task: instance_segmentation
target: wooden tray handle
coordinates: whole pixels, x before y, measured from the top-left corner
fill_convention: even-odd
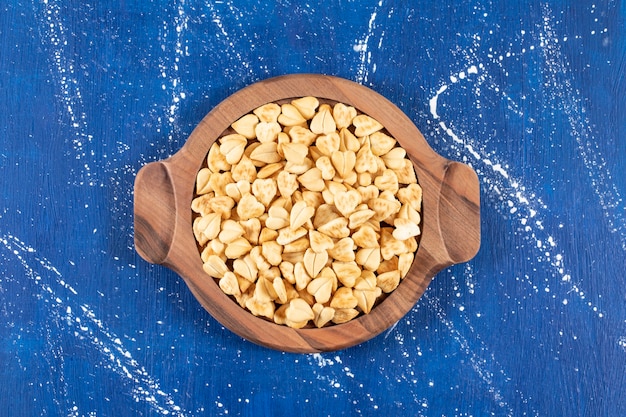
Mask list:
[[[462,163],[456,162],[449,162],[443,178],[439,203],[439,225],[441,233],[441,237],[450,260],[455,264],[466,262],[473,258],[479,250],[480,244],[480,190],[478,177],[472,168]]]
[[[144,166],[138,173],[135,180],[134,197],[134,208],[135,212],[134,223],[134,238],[136,250],[142,258],[151,263],[162,264],[166,259],[171,248],[175,230],[172,226],[176,223],[175,195],[174,188],[167,165],[162,162],[153,162]]]

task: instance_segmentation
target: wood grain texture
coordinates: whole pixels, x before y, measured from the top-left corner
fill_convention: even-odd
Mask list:
[[[150,163],[139,171],[135,184],[135,243],[138,253],[149,262],[166,265],[182,276],[194,295],[208,312],[232,331],[253,342],[274,349],[295,352],[313,352],[338,350],[358,344],[379,334],[402,318],[416,303],[434,275],[446,266],[467,261],[475,255],[480,245],[480,211],[478,178],[473,170],[466,165],[445,159],[435,153],[412,122],[393,104],[372,90],[342,78],[311,74],[295,74],[270,79],[253,84],[230,96],[206,116],[177,153],[164,161]],[[210,147],[234,121],[263,104],[304,96],[312,96],[348,104],[380,121],[410,156],[423,191],[423,233],[413,266],[398,288],[369,313],[347,323],[318,329],[294,329],[278,325],[256,317],[244,310],[221,291],[213,280],[204,273],[191,228],[191,202],[197,174]]]

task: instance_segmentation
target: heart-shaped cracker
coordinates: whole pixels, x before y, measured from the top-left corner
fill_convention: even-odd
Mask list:
[[[284,279],[291,284],[295,284],[294,268],[294,264],[291,263],[284,260],[283,260],[279,266],[279,269]]]
[[[302,97],[291,101],[291,104],[296,107],[302,116],[307,119],[311,119],[315,114],[316,110],[319,105],[319,100],[315,97],[309,96],[305,96],[307,97]]]
[[[225,157],[220,151],[220,146],[215,142],[210,148],[206,158],[208,167],[212,173],[217,173],[223,171],[227,171],[231,169],[231,165],[227,162]]]
[[[288,227],[286,227],[278,231],[278,236],[276,239],[277,243],[281,245],[286,245],[306,235],[307,231],[304,227],[300,227],[296,229],[292,229]]]
[[[282,158],[277,151],[277,143],[272,141],[268,142],[262,143],[253,150],[250,155],[250,159],[254,161],[261,162],[266,164],[280,162]]]
[[[199,195],[205,194],[211,191],[210,187],[208,185],[211,174],[211,170],[205,167],[201,169],[198,173],[196,177],[196,193]]]
[[[200,196],[193,199],[191,205],[192,211],[201,215],[204,216],[212,212],[209,203],[211,199],[215,197],[215,195],[212,191],[208,193]]]
[[[361,195],[362,201],[367,202],[372,199],[378,197],[380,192],[378,188],[375,185],[371,184],[372,185],[364,186],[360,186],[356,187],[356,189],[359,193]]]
[[[310,248],[305,251],[303,262],[305,269],[309,276],[313,278],[316,278],[328,260],[328,252],[315,252]]]
[[[339,151],[340,145],[340,136],[336,133],[331,133],[327,135],[322,135],[318,136],[315,142],[317,148],[319,152],[325,155],[330,157],[335,152]]]
[[[375,230],[371,227],[366,224],[362,226],[356,231],[352,234],[352,238],[354,242],[358,247],[363,248],[376,248],[380,246],[378,241],[379,237]]]
[[[275,266],[279,265],[282,261],[282,253],[283,247],[275,241],[266,241],[268,242],[263,242],[262,247],[262,255],[271,265]]]
[[[379,266],[381,262],[381,255],[380,248],[362,248],[357,251],[355,257],[357,264],[362,265],[366,269],[371,271],[375,271]]]
[[[314,230],[309,230],[309,236],[310,246],[313,251],[318,252],[322,252],[327,250],[333,248],[334,244],[332,238],[324,234]]]
[[[300,298],[292,299],[285,311],[285,315],[286,319],[292,322],[297,323],[302,322],[306,323],[308,320],[312,320],[315,316],[309,304],[305,300]]]
[[[414,183],[398,190],[397,195],[398,200],[403,204],[409,204],[413,209],[417,211],[421,211],[422,195],[422,187],[418,184]]]
[[[222,243],[229,244],[241,237],[246,232],[239,222],[232,220],[224,220],[221,225],[221,230],[219,233],[218,238]]]
[[[312,145],[317,137],[317,135],[310,130],[303,126],[294,126],[288,129],[288,134],[292,143],[296,143],[304,145],[308,147]]]
[[[358,310],[354,308],[336,308],[332,321],[335,324],[340,324],[349,322],[360,314]]]
[[[288,163],[297,164],[303,164],[308,154],[308,146],[304,144],[300,143],[284,143],[281,148],[284,156]]]
[[[358,191],[354,190],[348,190],[350,191],[338,192],[334,195],[334,204],[337,209],[344,217],[348,217],[354,212],[356,208],[361,202],[361,196]]]
[[[272,285],[273,289],[276,294],[276,301],[283,304],[289,301],[287,290],[284,280],[277,275],[272,281]]]
[[[414,259],[414,253],[412,252],[408,252],[398,256],[398,270],[400,271],[401,279],[405,277],[408,273],[413,263]]]
[[[209,206],[212,211],[221,215],[225,219],[230,217],[232,208],[234,207],[235,203],[233,199],[225,195],[223,196],[217,196],[213,198],[209,201]]]
[[[399,187],[399,183],[398,178],[396,174],[393,170],[389,169],[385,169],[381,175],[377,176],[374,180],[374,184],[382,191],[388,191],[394,194],[398,191]]]
[[[277,140],[278,135],[282,130],[280,124],[274,121],[270,122],[261,122],[256,125],[255,130],[256,137],[258,141],[262,143],[273,142]]]
[[[377,274],[380,274],[398,269],[398,257],[393,255],[390,259],[382,261],[379,267],[376,271]]]
[[[230,183],[225,186],[225,192],[227,196],[231,198],[238,203],[243,195],[247,194],[251,192],[251,185],[247,180],[241,180],[235,183]]]
[[[299,253],[303,252],[310,247],[309,239],[306,235],[299,238],[283,246],[283,253]]]
[[[281,107],[281,113],[278,117],[277,120],[281,125],[286,126],[293,126],[302,125],[306,123],[306,119],[302,115],[297,108],[297,107],[292,104],[283,104]]]
[[[203,244],[207,242],[207,240],[215,239],[218,235],[220,231],[221,223],[221,216],[217,213],[210,213],[205,216],[200,217],[195,220],[193,226],[196,237],[201,237]]]
[[[268,207],[276,195],[278,190],[277,188],[277,184],[274,180],[270,179],[257,179],[252,183],[252,192],[257,199],[266,207]]]
[[[315,163],[317,168],[320,169],[323,180],[332,180],[335,176],[336,172],[329,157],[325,155],[318,158]]]
[[[306,174],[305,173],[316,165],[314,163],[309,157],[306,157],[302,164],[297,164],[287,161],[285,165],[285,171],[298,175]]]
[[[356,154],[352,151],[338,151],[330,155],[332,163],[337,173],[340,177],[344,178],[354,169],[356,161]]]
[[[399,147],[395,147],[385,154],[381,156],[386,166],[391,169],[397,170],[402,168],[403,162],[406,157],[406,152],[403,148]]]
[[[278,175],[276,179],[278,189],[282,197],[290,197],[298,188],[297,175],[286,171],[281,171]]]
[[[344,151],[349,150],[353,152],[358,152],[361,147],[361,145],[358,138],[353,135],[347,128],[343,128],[339,133],[340,141],[340,149],[338,150]]]
[[[349,228],[354,230],[355,229],[362,225],[375,215],[375,211],[366,208],[366,209],[353,211],[353,213],[349,215]]]
[[[320,205],[324,203],[324,200],[321,193],[307,190],[303,190],[305,191],[302,191],[302,200],[306,202],[308,206],[312,207],[316,210]]]
[[[238,259],[248,253],[252,248],[251,244],[243,237],[239,237],[230,243],[226,245],[224,253],[228,259]]]
[[[237,182],[243,180],[252,183],[256,178],[256,168],[251,160],[245,155],[244,155],[239,162],[239,163],[233,166],[231,172],[226,172],[221,175],[231,174],[232,182]],[[213,174],[212,177],[216,175],[220,175],[221,174]]]
[[[309,190],[312,191],[320,192],[324,190],[325,186],[324,180],[323,180],[321,171],[318,167],[313,167],[297,178],[298,182],[304,187]]]
[[[281,110],[280,106],[275,103],[268,103],[261,106],[254,110],[253,113],[259,118],[260,122],[265,122],[267,123],[272,122],[276,122],[279,114],[280,114]]]
[[[369,136],[370,148],[373,154],[377,156],[381,156],[386,154],[395,147],[397,143],[395,139],[387,135],[382,132],[378,131],[373,133]]]
[[[247,220],[252,218],[259,217],[265,212],[265,206],[257,200],[255,196],[251,194],[246,194],[248,195],[243,196],[239,202],[236,210],[240,220]]]
[[[214,191],[214,196],[225,196],[226,194],[225,188],[227,184],[235,182],[235,180],[230,172],[223,172],[215,173],[211,174],[209,181],[209,187]]]
[[[269,263],[262,254],[262,246],[254,246],[250,251],[249,255],[254,264],[259,271],[263,271],[270,270],[272,266]],[[261,244],[263,243],[258,243]]]
[[[245,307],[254,315],[260,317],[265,317],[269,319],[273,318],[275,310],[275,304],[271,301],[259,301],[256,297],[252,297],[245,300]]]
[[[379,197],[368,200],[368,207],[376,213],[372,218],[374,220],[379,222],[384,220],[393,214],[398,212],[401,207],[400,202],[396,201],[392,201]]]
[[[334,261],[332,264],[332,268],[336,275],[338,279],[344,286],[349,287],[353,287],[358,277],[361,275],[362,271],[355,261],[343,262]]]
[[[242,135],[248,139],[253,139],[256,137],[255,130],[256,125],[260,122],[257,116],[253,114],[247,114],[230,125],[238,134]]]
[[[410,220],[402,218],[396,218],[394,221],[395,230],[393,231],[392,236],[396,239],[402,241],[406,240],[412,237],[418,236],[421,232],[419,226]]]
[[[364,144],[356,154],[355,169],[357,173],[363,173],[368,172],[372,174],[376,174],[378,170],[378,164],[376,158],[369,148],[369,142],[365,140]]]
[[[372,271],[364,270],[356,280],[353,289],[358,290],[370,291],[375,290],[377,282],[376,281],[376,274]]]
[[[353,118],[352,123],[355,127],[355,135],[361,137],[370,135],[373,133],[382,129],[383,125],[373,118],[367,115],[361,114]]]
[[[351,125],[354,117],[356,117],[357,113],[356,109],[352,106],[348,106],[342,103],[336,103],[333,108],[333,117],[335,121],[336,127],[339,129],[345,128]]]
[[[249,254],[242,258],[234,260],[233,265],[233,271],[250,282],[255,282],[258,276],[259,271],[255,263]]]
[[[320,328],[325,326],[329,322],[333,319],[335,312],[333,308],[325,306],[319,303],[313,305],[312,309],[315,315],[313,321],[316,327]]]
[[[377,275],[377,285],[383,292],[388,293],[392,292],[399,285],[400,277],[400,271],[396,270],[391,271],[387,272]]]
[[[203,270],[209,275],[215,278],[222,278],[229,270],[227,266],[223,260],[219,256],[215,255],[211,255],[208,259],[203,265]]]
[[[273,230],[279,230],[288,226],[289,226],[289,215],[288,211],[284,208],[279,206],[271,206],[268,211],[268,217],[265,222],[266,228]]]
[[[325,234],[330,237],[339,239],[350,236],[350,230],[347,226],[348,224],[348,220],[342,217],[338,217],[318,227],[318,231]]]
[[[270,218],[269,216],[265,223],[267,226],[261,229],[259,236],[258,243],[259,245],[267,241],[277,240],[276,239],[278,236],[278,229],[273,229],[268,226],[267,222]],[[275,227],[281,224],[285,225],[283,228],[288,226],[288,221],[283,223],[279,223],[284,221],[282,219],[274,218],[274,221],[270,223],[272,223],[272,227]]]
[[[312,279],[312,278],[308,273],[304,265],[304,261],[302,260],[294,263],[294,267],[295,287],[298,292],[305,290],[308,284]]]
[[[404,184],[417,183],[417,179],[414,167],[411,161],[407,159],[404,159],[402,164],[400,168],[394,170],[398,178],[398,183]]]
[[[220,279],[218,284],[220,288],[225,294],[232,295],[240,295],[241,293],[237,278],[235,274],[231,271],[229,271],[224,274],[224,276]]]
[[[247,139],[243,135],[237,134],[231,134],[225,136],[220,139],[220,152],[225,158],[228,163],[232,165],[238,163],[244,153],[245,148],[247,144]]]
[[[256,245],[258,241],[261,229],[261,224],[258,218],[252,218],[244,221],[239,221],[239,225],[240,224],[244,230],[243,238],[244,236],[251,244]]]
[[[355,251],[354,253],[355,246],[354,241],[349,237],[345,237],[336,242],[332,248],[327,251],[330,256],[337,261],[344,262],[349,262],[355,260]]]
[[[408,252],[405,243],[393,237],[393,232],[394,228],[386,227],[381,228],[381,236],[380,240],[381,250],[381,254],[384,260],[389,260],[393,258],[397,255]]]
[[[299,201],[293,205],[290,215],[290,226],[292,229],[296,229],[303,225],[312,218],[315,213],[315,209],[307,205],[306,201]]]
[[[369,313],[375,304],[377,298],[381,295],[382,291],[379,287],[375,287],[371,290],[354,289],[353,292],[354,295],[357,299],[357,307],[362,310],[365,314]]]
[[[211,255],[215,255],[225,260],[224,249],[225,251],[225,245],[217,239],[209,240],[204,250],[202,251],[201,256],[202,262],[206,262]]]
[[[319,206],[313,219],[313,226],[318,229],[325,224],[341,216],[336,210],[334,206],[330,204],[323,204]]]
[[[275,178],[278,172],[282,171],[286,163],[281,161],[282,162],[268,164],[258,170],[257,174],[257,178],[265,179],[266,178]]]
[[[313,133],[320,134],[327,134],[332,133],[336,131],[336,124],[331,112],[330,107],[326,105],[327,106],[320,107],[320,109],[315,115],[312,119],[310,125],[310,129]]]
[[[357,306],[358,302],[352,291],[352,288],[346,287],[341,287],[334,293],[330,303],[330,307],[337,309],[351,309]]]
[[[315,297],[315,301],[318,303],[325,304],[330,300],[333,289],[333,279],[329,276],[319,276],[311,281],[307,286],[307,292]]]

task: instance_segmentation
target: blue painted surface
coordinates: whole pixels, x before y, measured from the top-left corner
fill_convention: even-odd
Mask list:
[[[5,1],[0,11],[0,268],[0,416],[239,415],[608,416],[626,415],[626,196],[625,3],[620,1],[420,2],[411,7],[400,1],[335,1],[320,6],[293,1],[139,2]],[[175,273],[143,262],[133,249],[132,186],[139,167],[177,152],[202,116],[233,92],[256,81],[291,72],[326,73],[357,81],[386,96],[408,114],[439,154],[470,164],[479,174],[482,192],[482,248],[473,261],[441,271],[414,309],[388,332],[359,346],[330,354],[300,355],[271,351],[239,339],[205,313]]]

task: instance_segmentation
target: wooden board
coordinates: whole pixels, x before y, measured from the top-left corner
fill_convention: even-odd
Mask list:
[[[255,343],[274,349],[295,352],[333,351],[355,345],[376,336],[399,320],[413,307],[436,273],[446,266],[467,261],[477,253],[480,244],[479,185],[475,172],[466,165],[443,158],[432,150],[414,124],[393,104],[377,93],[361,85],[341,78],[310,74],[294,74],[261,81],[237,92],[214,108],[194,130],[183,147],[173,156],[165,160],[146,164],[136,176],[134,193],[135,245],[138,253],[149,262],[167,266],[182,276],[193,294],[207,311],[230,330]],[[221,291],[213,279],[205,275],[192,230],[192,213],[190,206],[193,196],[196,176],[212,143],[236,120],[262,104],[308,95],[349,104],[381,122],[412,159],[419,182],[423,189],[423,223],[421,241],[411,270],[400,286],[371,312],[347,323],[318,329],[293,329],[275,324],[254,316],[243,309]]]

